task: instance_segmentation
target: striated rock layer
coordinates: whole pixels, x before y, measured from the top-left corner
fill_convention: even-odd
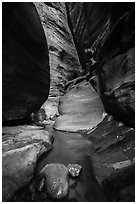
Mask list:
[[[25,118],[32,112],[37,111],[48,97],[50,82],[50,76],[48,50],[46,40],[42,26],[36,9],[33,3],[8,3],[4,2],[2,5],[3,12],[2,13],[2,24],[3,22],[2,39],[3,43],[2,48],[3,53],[2,58],[3,71],[2,75],[3,95],[2,94],[3,102],[3,121],[13,120],[17,120]]]
[[[100,85],[102,88],[104,103],[107,111],[114,115],[128,125],[134,127],[135,123],[135,32],[135,13],[134,8],[132,11],[124,14],[118,21],[115,26],[109,34],[104,44],[100,50],[98,58],[99,62],[98,72]]]
[[[59,103],[59,111],[60,115],[56,120],[54,126],[55,129],[63,131],[77,132],[83,130],[87,130],[95,128],[102,120],[104,116],[105,112],[102,102],[99,96],[93,88],[89,82],[84,81],[82,82],[72,86],[68,92],[62,97]]]
[[[36,2],[35,5],[38,11],[43,27],[47,40],[48,48],[49,48],[50,70],[50,77],[51,79],[49,96],[48,100],[43,104],[43,108],[46,110],[47,119],[53,120],[58,114],[58,112],[57,108],[60,96],[64,95],[65,91],[64,88],[66,83],[71,80],[81,75],[81,67],[77,53],[77,52],[70,29],[68,25],[66,8],[64,2]]]
[[[135,40],[135,18],[134,3],[111,3],[107,2],[95,3],[97,2],[89,3],[74,3],[66,3],[67,10],[69,23],[77,44],[77,48],[81,54],[81,56],[84,60],[83,64],[86,75],[87,73],[87,78],[98,90],[101,95],[106,111],[114,115],[121,120],[127,124],[133,127],[135,119],[134,117],[135,109],[135,95],[134,91],[135,87],[135,81],[134,77],[135,67],[135,58],[134,54]]]
[[[50,96],[53,97],[59,96],[64,94],[64,86],[68,81],[73,79],[80,75],[81,69],[81,65],[80,65],[78,57],[77,52],[70,29],[68,25],[67,18],[65,3],[63,2],[46,2],[44,3],[36,2],[35,5],[37,9],[40,16],[43,27],[47,39],[48,49],[49,47],[50,68],[51,79],[50,90]]]
[[[133,128],[127,127],[122,123],[117,121],[111,116],[107,115],[101,123],[97,127],[95,130],[84,135],[87,138],[92,142],[94,150],[92,154],[92,158],[94,169],[95,174],[98,181],[102,186],[109,201],[113,201],[118,202],[118,201],[125,202],[134,202],[135,198],[135,131]]]
[[[17,190],[23,187],[29,183],[33,177],[36,164],[37,161],[40,156],[50,150],[52,147],[51,143],[52,139],[48,132],[47,132],[41,127],[25,125],[21,126],[9,127],[3,127],[2,148],[2,197],[3,201],[7,201],[13,197]]]

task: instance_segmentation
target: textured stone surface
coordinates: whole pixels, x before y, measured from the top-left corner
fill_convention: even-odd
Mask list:
[[[123,124],[134,127],[134,97],[134,87],[135,83],[134,76],[134,40],[135,36],[134,27],[134,10],[131,11],[134,6],[134,3],[78,2],[73,2],[67,3],[61,2],[49,3],[51,2],[39,3],[35,3],[38,10],[47,39],[48,43],[51,71],[51,77],[50,96],[47,102],[43,105],[48,120],[54,120],[58,115],[57,107],[60,96],[64,95],[59,102],[59,111],[60,115],[55,124],[56,129],[75,132],[81,131],[86,140],[80,134],[55,131],[54,134],[55,138],[52,151],[44,157],[40,159],[35,171],[37,191],[35,192],[32,186],[22,189],[14,197],[13,201],[52,201],[51,197],[46,194],[46,179],[42,177],[38,178],[37,177],[45,165],[52,163],[60,163],[66,165],[76,163],[82,166],[81,176],[77,178],[72,177],[69,181],[69,192],[67,197],[62,201],[92,201],[107,201],[100,187],[101,184],[109,201],[130,201],[134,202],[135,172],[135,140],[134,129]],[[103,119],[105,112],[100,98],[101,96],[106,111],[115,116],[108,116]],[[52,185],[49,185],[53,194],[56,195],[61,192],[57,188],[53,191]],[[53,179],[54,167],[49,172],[49,180]],[[46,128],[48,122],[40,120],[39,124]],[[9,185],[15,183],[6,181],[3,185]],[[99,97],[90,84],[91,83],[100,96]],[[70,171],[76,175],[73,166]],[[83,81],[84,79],[89,80],[90,83]],[[85,134],[80,130],[86,130]],[[83,69],[81,70],[80,62]],[[117,117],[120,121],[115,120]],[[51,130],[51,123],[49,128]]]
[[[105,42],[100,52],[99,59],[102,66],[99,67],[100,71],[99,81],[101,86],[103,87],[102,91],[103,91],[106,110],[110,113],[113,114],[128,125],[134,128],[135,122],[135,64],[134,33],[135,27],[134,29],[135,24],[134,22],[135,18],[134,9],[133,11],[124,15],[117,23],[114,28],[110,33]]]
[[[35,4],[41,19],[41,20],[46,36],[49,49],[50,67],[51,80],[50,89],[50,96],[52,97],[59,96],[64,94],[64,87],[65,83],[80,75],[81,68],[78,57],[77,53],[73,40],[67,20],[66,10],[65,3],[63,2],[45,2],[39,3],[41,2],[36,2]]]
[[[84,58],[84,69],[88,79],[93,85],[101,95],[106,111],[114,115],[128,125],[133,127],[135,119],[134,116],[135,109],[134,102],[135,102],[134,98],[135,96],[134,91],[135,87],[134,72],[135,56],[134,58],[135,36],[135,18],[134,3],[117,3],[103,2],[95,3],[97,2],[89,3],[84,2],[76,3],[78,2],[72,3],[66,3],[67,5],[69,20],[69,24],[71,24],[71,28],[73,31],[77,44],[77,48],[81,54],[81,58]],[[97,79],[93,78],[94,76],[99,78]]]
[[[71,24],[71,30],[72,28],[74,34],[77,47],[80,53],[80,61],[83,66],[83,68],[85,71],[85,73],[89,71],[89,69],[92,64],[92,60],[93,56],[92,55],[94,50],[91,48],[94,43],[98,37],[98,36],[103,35],[103,33],[107,25],[109,25],[110,15],[110,3],[102,2],[73,2],[68,3],[68,1],[66,4],[68,9],[69,25]]]
[[[47,192],[52,199],[62,199],[67,196],[68,192],[68,171],[66,167],[62,164],[48,164],[50,165],[46,165],[40,172],[41,176],[45,176],[46,178]]]
[[[122,123],[117,121],[113,118],[107,115],[105,118],[98,126],[94,131],[87,133],[86,137],[93,143],[94,153],[92,154],[93,166],[94,172],[98,181],[102,186],[107,196],[109,201],[125,201],[125,200],[134,202],[135,191],[130,190],[135,184],[135,132],[133,128],[127,127]],[[124,196],[123,194],[127,195],[128,196]],[[124,200],[123,196],[126,198]],[[122,194],[123,193],[120,192],[125,192]]]
[[[55,118],[59,116],[58,107],[58,105],[60,97],[48,97],[47,101],[43,104],[42,108],[44,108],[46,115],[46,120],[51,120],[51,121],[55,120]]]
[[[80,173],[82,168],[80,165],[76,164],[68,164],[67,168],[68,168],[69,173],[72,177],[76,177],[79,176]]]
[[[3,201],[8,201],[15,193],[18,190],[29,183],[33,176],[35,167],[36,167],[36,164],[38,157],[45,153],[52,148],[51,142],[51,138],[48,132],[44,131],[42,127],[23,125],[25,126],[7,127],[3,127],[2,148],[2,196]]]
[[[59,112],[61,115],[56,119],[54,127],[55,129],[64,131],[77,132],[81,130],[87,130],[92,129],[98,125],[102,120],[104,116],[105,112],[103,106],[103,105],[99,96],[90,84],[89,82],[84,81],[82,82],[77,84],[68,91],[61,99],[59,103]]]
[[[48,50],[46,40],[42,26],[37,12],[34,5],[31,3],[9,3],[3,2],[3,16],[2,20],[3,26],[2,32],[3,32],[2,38],[3,44],[2,50],[3,52],[2,59],[3,71],[2,75],[3,95],[2,97],[3,101],[3,121],[12,120],[18,120],[27,117],[32,112],[38,110],[47,98],[48,97],[50,82],[50,76]]]

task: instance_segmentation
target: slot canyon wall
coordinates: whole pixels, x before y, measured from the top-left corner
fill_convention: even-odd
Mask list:
[[[2,89],[3,91],[2,96],[2,100],[3,106],[2,108],[3,122],[17,120],[21,120],[28,117],[31,113],[37,111],[45,101],[47,98],[49,93],[50,79],[50,73],[49,60],[48,49],[44,32],[38,14],[34,5],[29,3],[3,3],[2,23],[3,27],[2,32],[2,63],[3,67],[2,72]]]
[[[41,3],[36,1],[35,5],[39,14],[47,40],[48,48],[49,52],[50,72],[51,83],[50,84],[49,98],[43,106],[43,107],[46,111],[47,117],[47,119],[51,119],[55,117],[53,116],[59,115],[57,107],[59,102],[60,96],[64,95],[65,91],[65,86],[68,82],[77,77],[81,76],[82,69],[79,60],[76,48],[73,39],[67,20],[67,15],[65,3],[61,2],[54,2],[56,3],[48,2]]]
[[[88,78],[100,94],[106,110],[109,113],[114,115],[128,125],[134,127],[135,115],[135,101],[134,97],[135,83],[135,15],[134,3],[125,3],[123,6],[123,3],[102,3],[66,3],[67,6],[69,23],[74,34],[78,48],[83,54],[85,70]]]
[[[51,143],[52,139],[50,138],[49,133],[45,132],[41,127],[27,125],[26,120],[32,112],[38,111],[41,106],[48,97],[50,85],[50,73],[48,49],[45,35],[41,24],[40,19],[34,4],[30,3],[8,2],[9,3],[4,2],[2,5],[2,64],[2,72],[2,121],[3,119],[2,142],[2,200],[6,201],[10,199],[18,189],[30,182],[33,176],[38,157],[52,148]]]
[[[3,91],[2,96],[2,104],[3,130],[2,135],[3,143],[2,147],[3,169],[2,181],[3,187],[3,201],[9,201],[20,188],[21,192],[18,197],[23,199],[26,195],[22,188],[30,183],[33,177],[38,159],[42,155],[51,150],[52,151],[53,135],[46,130],[47,125],[52,123],[55,130],[68,132],[79,133],[92,142],[93,149],[91,157],[93,161],[93,166],[96,178],[110,201],[133,201],[134,197],[135,139],[134,125],[135,121],[135,59],[134,55],[135,49],[135,3],[107,3],[103,2],[99,3],[89,2],[46,2],[24,3],[4,3],[2,5],[3,12],[2,13],[2,62],[2,86]]]

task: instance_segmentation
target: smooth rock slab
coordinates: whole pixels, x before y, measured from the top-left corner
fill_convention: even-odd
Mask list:
[[[98,125],[103,119],[105,112],[102,102],[99,96],[90,84],[89,82],[84,81],[76,85],[63,96],[60,101],[59,106],[59,113],[61,114],[56,120],[54,127],[57,130],[65,131],[76,132],[83,130],[88,130],[92,129]]]
[[[2,158],[2,189],[3,189],[2,193],[3,201],[8,201],[14,194],[17,190],[29,183],[33,176],[34,171],[38,157],[44,153],[51,149],[52,145],[51,144],[51,138],[50,136],[43,128],[35,126],[24,125],[24,126],[7,127],[3,127]]]

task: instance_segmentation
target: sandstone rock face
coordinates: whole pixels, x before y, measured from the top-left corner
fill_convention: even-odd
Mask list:
[[[64,131],[77,132],[83,130],[87,130],[92,129],[98,125],[103,119],[105,113],[102,102],[99,96],[90,84],[89,82],[84,81],[80,83],[77,83],[79,84],[73,86],[61,99],[59,105],[59,111],[60,115],[56,120],[54,126],[55,129]]]
[[[65,83],[80,75],[81,69],[81,65],[80,65],[76,49],[73,40],[67,20],[66,8],[64,2],[54,2],[52,3],[48,2],[42,3],[36,2],[35,5],[37,9],[40,16],[41,20],[46,36],[49,49],[50,67],[51,80],[50,89],[50,96],[55,97],[55,96],[59,96],[64,94],[64,87]]]
[[[49,48],[50,70],[50,77],[51,79],[49,96],[48,100],[43,105],[43,107],[47,113],[47,119],[53,120],[58,114],[58,112],[57,108],[60,96],[64,95],[65,91],[64,88],[66,83],[80,75],[82,70],[81,67],[77,53],[77,52],[70,29],[68,25],[66,9],[65,4],[64,2],[44,2],[46,3],[40,2],[36,2],[35,5],[38,11],[43,27],[47,40],[48,48]]]
[[[122,201],[130,201],[134,202],[135,198],[135,192],[134,188],[135,184],[135,131],[133,128],[127,127],[122,123],[117,121],[112,117],[107,115],[94,131],[88,133],[84,135],[93,143],[94,153],[92,153],[92,157],[93,165],[94,172],[98,181],[102,186],[109,201],[113,201],[117,202]]]
[[[135,32],[135,18],[134,3],[108,3],[104,2],[98,3],[85,3],[66,3],[67,5],[69,24],[71,24],[71,29],[72,29],[80,51],[85,62],[85,71],[88,75],[88,80],[95,75],[99,78],[96,82],[91,80],[97,88],[103,100],[105,107],[106,111],[120,119],[128,125],[133,126],[135,121],[134,114],[135,110],[134,101],[135,94],[134,93],[135,82],[134,77],[134,62]]]
[[[110,3],[102,2],[97,3],[95,2],[82,2],[74,3],[70,2],[72,3],[66,3],[67,10],[68,10],[69,23],[71,26],[71,30],[72,28],[75,37],[77,46],[82,55],[79,57],[84,59],[79,59],[85,62],[82,62],[85,70],[85,73],[88,72],[91,65],[93,56],[92,55],[94,50],[91,48],[94,43],[98,37],[98,36],[103,35],[103,33],[106,28],[109,24],[110,16]]]
[[[15,193],[15,192],[29,183],[33,176],[36,165],[37,160],[42,154],[47,152],[48,151],[52,148],[51,142],[51,138],[50,136],[43,128],[35,126],[24,125],[24,126],[9,127],[5,127],[3,128],[2,155],[2,196],[3,201],[8,201]]]
[[[112,114],[116,116],[128,125],[134,128],[135,122],[135,54],[134,33],[135,27],[134,29],[135,24],[134,22],[135,18],[134,9],[132,11],[124,15],[116,24],[114,28],[110,33],[107,38],[100,52],[99,56],[99,60],[102,65],[100,67],[100,84],[103,88],[104,98],[106,110]],[[116,43],[114,42],[116,38]]]
[[[3,26],[3,36],[2,34],[3,45],[2,49],[3,53],[2,59],[3,65],[3,82],[2,80],[3,88],[3,121],[13,120],[17,120],[22,119],[28,116],[32,112],[37,111],[48,97],[50,82],[50,76],[48,50],[46,40],[42,26],[37,12],[35,6],[31,3],[9,3],[3,2],[3,16],[2,20]]]

